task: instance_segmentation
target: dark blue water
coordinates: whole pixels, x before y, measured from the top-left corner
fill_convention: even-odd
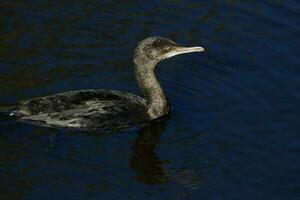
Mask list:
[[[300,67],[300,30],[299,26],[300,12],[300,2],[296,0],[266,0],[246,1],[220,0],[192,1],[114,1],[80,0],[42,1],[38,0],[18,1],[2,1],[0,7],[0,106],[7,106],[28,98],[72,90],[95,88],[109,88],[140,94],[132,69],[132,53],[138,41],[149,36],[156,35],[167,37],[184,46],[201,45],[207,50],[201,54],[186,54],[163,62],[157,68],[157,74],[172,106],[172,114],[168,119],[150,125],[144,128],[137,128],[112,134],[98,132],[88,133],[53,129],[18,123],[5,117],[0,118],[0,199],[177,199],[300,199]]]

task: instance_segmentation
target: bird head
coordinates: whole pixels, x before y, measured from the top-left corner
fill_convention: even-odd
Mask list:
[[[188,53],[196,52],[200,52],[204,51],[204,48],[202,47],[197,46],[193,47],[184,47],[180,46],[173,41],[169,39],[161,37],[150,37],[141,41],[135,49],[134,60],[135,63],[141,65],[146,65],[147,63],[151,63],[156,64],[161,61],[172,57],[178,55]]]

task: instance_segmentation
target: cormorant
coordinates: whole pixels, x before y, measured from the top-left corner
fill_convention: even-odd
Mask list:
[[[138,84],[144,95],[144,98],[133,94],[119,91],[102,89],[88,90],[83,90],[64,92],[48,96],[30,99],[22,102],[11,110],[10,113],[15,116],[21,121],[37,124],[43,126],[52,126],[87,129],[116,129],[125,128],[137,124],[153,120],[168,114],[170,110],[166,95],[155,76],[154,70],[157,64],[161,61],[180,54],[195,52],[201,52],[205,49],[201,47],[181,47],[171,40],[163,37],[149,37],[139,43],[134,52],[134,68],[135,74]]]

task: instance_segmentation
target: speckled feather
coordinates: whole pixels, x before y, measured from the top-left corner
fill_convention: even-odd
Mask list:
[[[100,128],[105,129],[117,129],[129,126],[133,124],[144,122],[149,120],[146,114],[146,103],[144,99],[133,94],[111,90],[80,90],[78,91],[64,92],[49,96],[34,98],[20,103],[14,112],[19,118],[19,120],[44,126],[54,126],[74,128],[83,128],[96,129]]]

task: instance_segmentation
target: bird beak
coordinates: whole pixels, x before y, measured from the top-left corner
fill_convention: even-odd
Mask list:
[[[166,56],[164,57],[168,58],[181,54],[196,52],[201,52],[205,50],[203,47],[195,46],[197,47],[177,47],[172,50],[164,55]]]

